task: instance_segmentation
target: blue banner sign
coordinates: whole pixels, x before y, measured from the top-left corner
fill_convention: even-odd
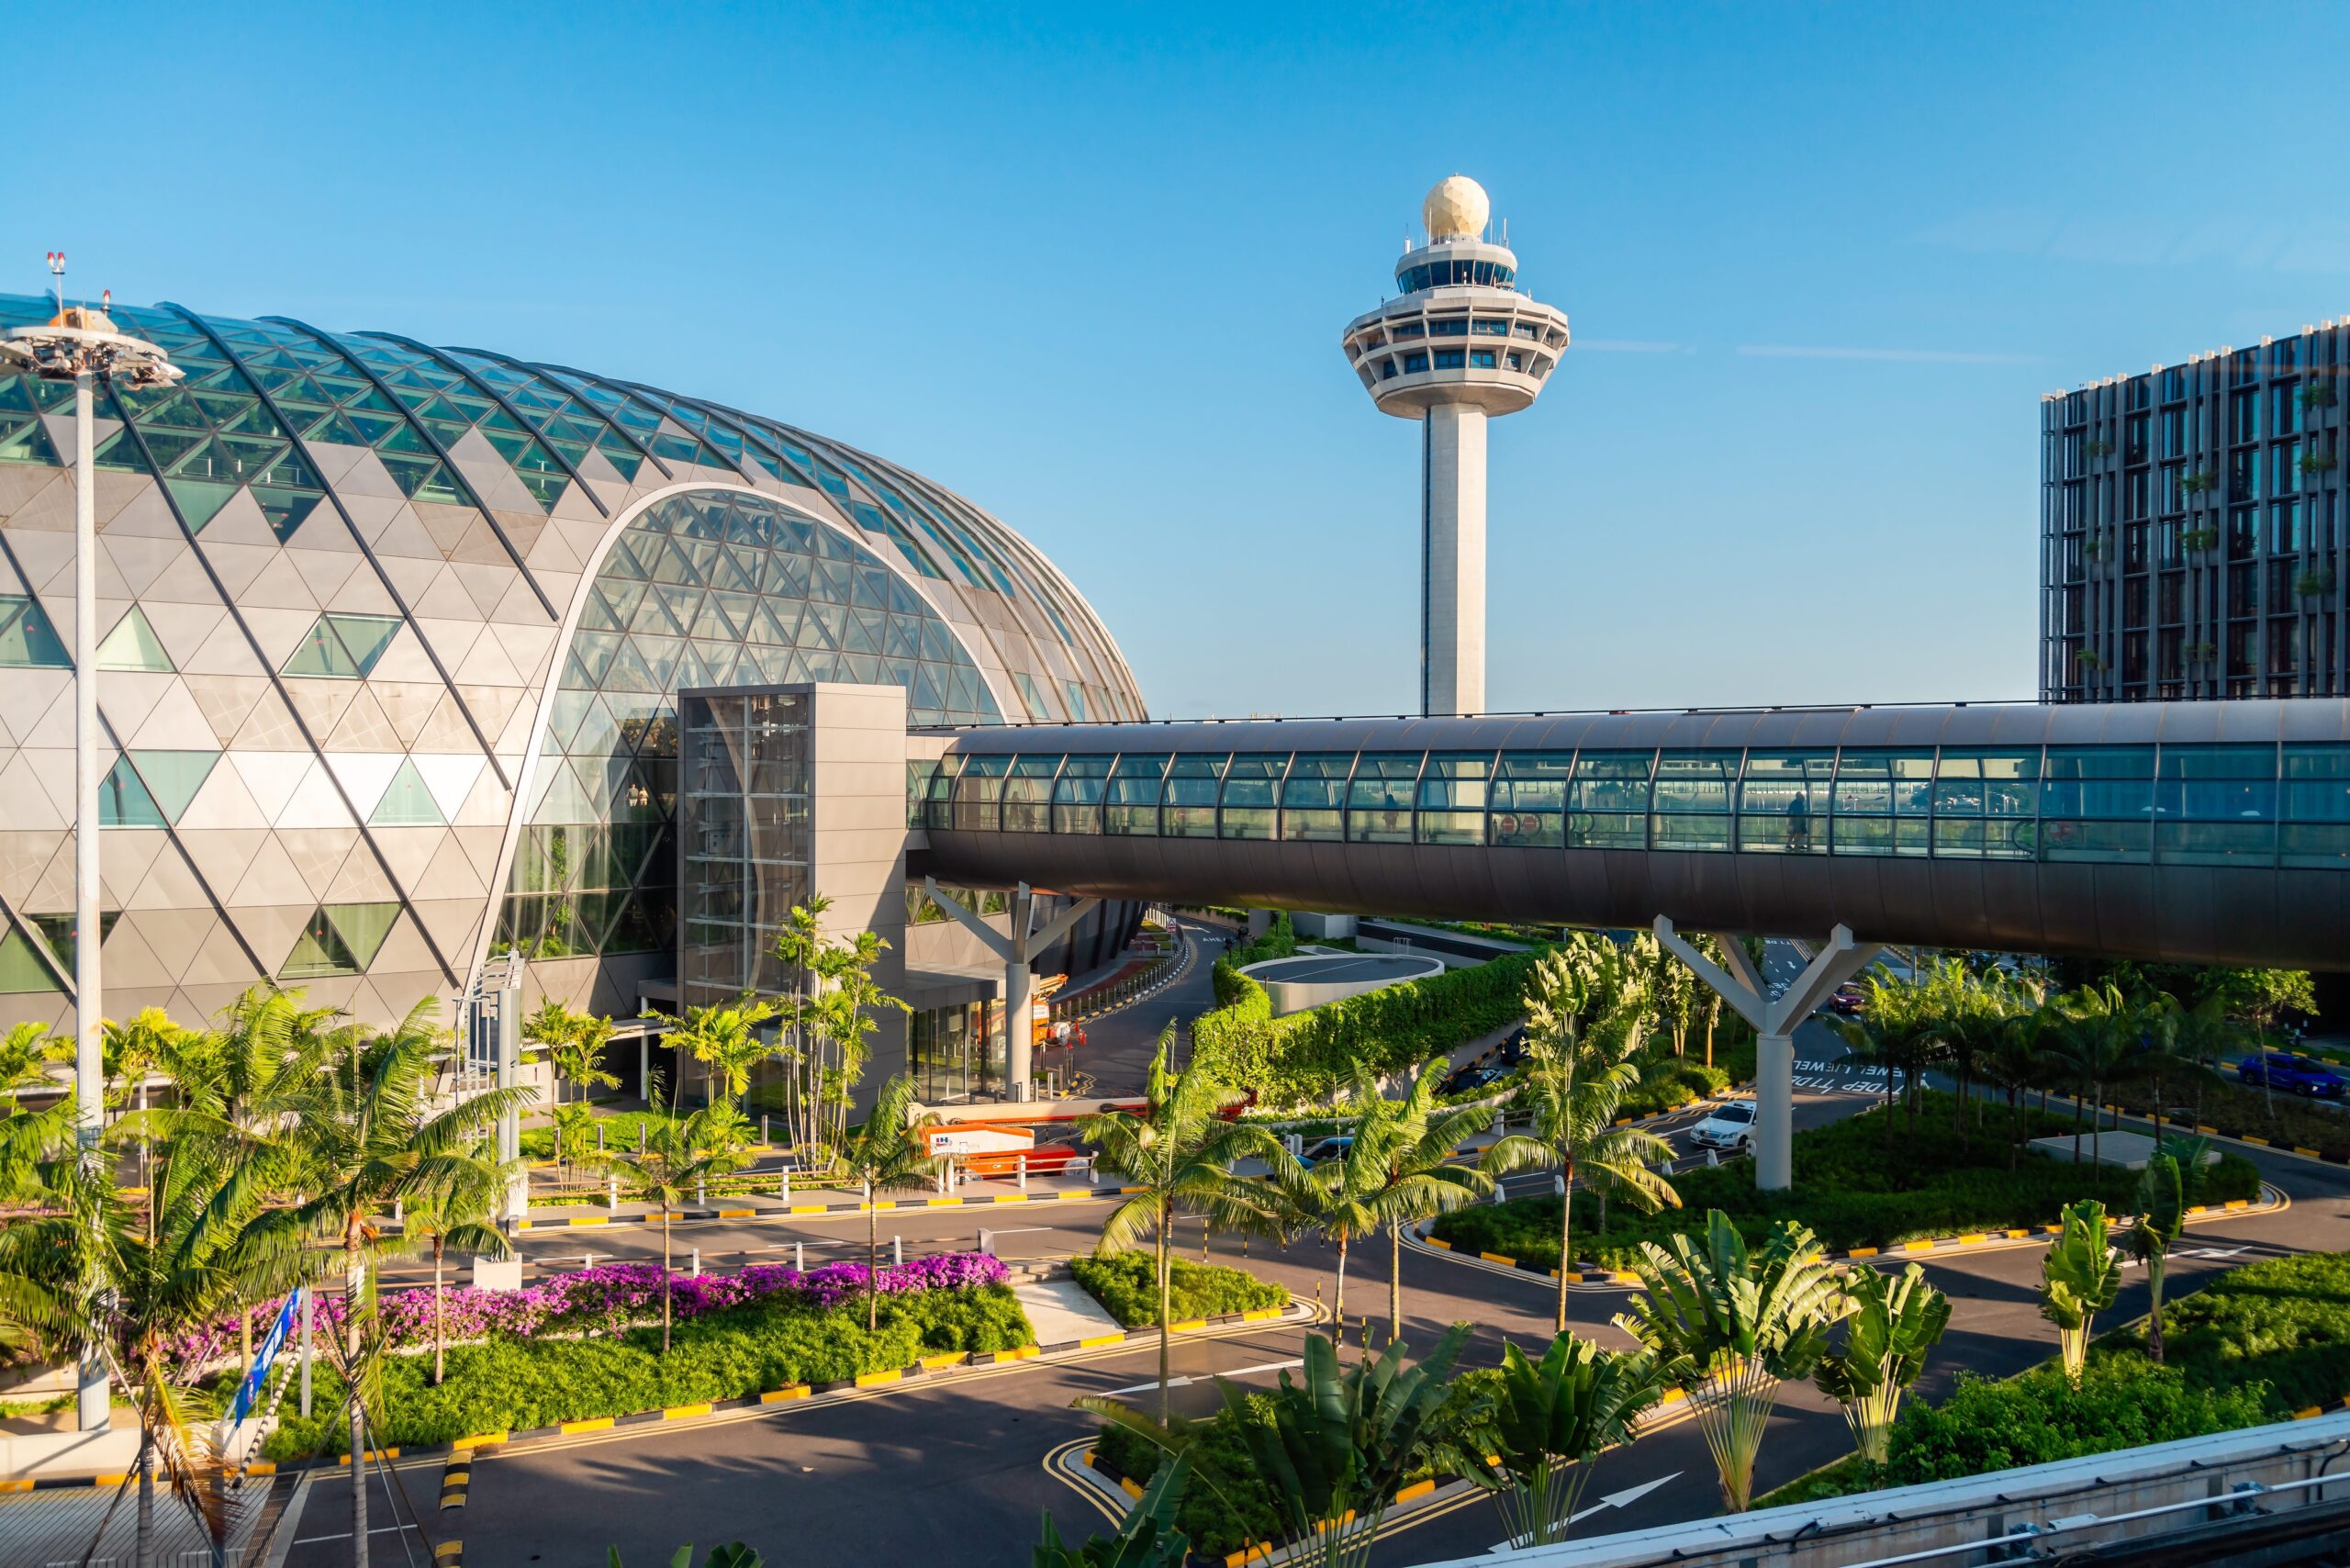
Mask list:
[[[241,1422],[247,1417],[258,1396],[275,1355],[283,1346],[295,1323],[303,1294],[298,1286],[289,1296],[261,1342],[256,1348],[252,1369],[239,1387],[230,1414],[231,1425]]]

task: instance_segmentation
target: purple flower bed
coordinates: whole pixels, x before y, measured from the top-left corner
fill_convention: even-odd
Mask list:
[[[446,1335],[452,1340],[568,1331],[613,1332],[632,1322],[658,1317],[663,1270],[655,1263],[614,1263],[559,1275],[513,1293],[465,1287],[446,1288],[441,1302]],[[869,1271],[863,1263],[840,1262],[804,1271],[781,1265],[755,1265],[730,1275],[671,1274],[671,1311],[681,1321],[789,1294],[814,1310],[828,1310],[864,1298]],[[960,1251],[879,1268],[878,1292],[886,1295],[1003,1284],[1009,1274],[999,1258]],[[428,1346],[432,1338],[433,1296],[428,1287],[383,1294],[378,1312],[389,1342],[395,1346]],[[182,1352],[200,1361],[237,1343],[236,1324],[230,1319],[185,1344]],[[340,1335],[347,1316],[346,1297],[321,1293],[314,1311],[317,1333]],[[256,1334],[265,1326],[266,1313],[256,1313]]]

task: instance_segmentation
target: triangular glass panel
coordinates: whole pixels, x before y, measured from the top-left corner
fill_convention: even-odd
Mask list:
[[[884,615],[874,610],[859,608],[849,611],[844,649],[847,652],[862,655],[879,655],[881,648]]]
[[[305,434],[308,441],[359,446],[371,444],[368,436],[354,424],[351,417],[338,410],[329,412],[314,423]]]
[[[207,439],[203,432],[171,429],[151,429],[143,424],[139,429],[155,465],[160,468],[167,470]]]
[[[164,486],[190,532],[199,533],[237,492],[240,487],[232,483],[172,476],[164,479]]]
[[[102,670],[138,671],[171,674],[176,667],[141,610],[134,603],[102,640],[96,652],[97,667]]]
[[[211,772],[221,754],[212,751],[162,750],[136,750],[128,756],[166,823],[175,824]]]
[[[0,595],[0,667],[71,667],[72,660],[39,602],[25,595]]]
[[[267,485],[250,486],[251,493],[275,537],[282,543],[286,542],[324,498],[320,492]]]
[[[551,511],[559,501],[570,483],[569,476],[558,471],[545,472],[519,468],[515,471],[525,487],[543,509]]]
[[[666,689],[663,683],[655,679],[634,638],[620,639],[604,675],[598,684],[605,689],[627,693],[655,693]]]
[[[674,684],[671,678],[683,649],[682,642],[676,639],[640,636],[633,640],[645,663],[653,682],[652,690],[667,692]]]
[[[405,758],[369,820],[372,826],[444,826],[445,819],[429,788],[424,784],[412,758]]]
[[[359,969],[364,970],[381,949],[400,914],[400,905],[396,902],[328,905],[324,912],[332,927],[341,937]]]
[[[800,630],[800,644],[822,650],[838,650],[845,645],[848,610],[840,604],[818,600],[811,602]]]
[[[0,993],[16,994],[61,991],[62,988],[56,977],[41,960],[29,939],[12,926],[0,940]]]
[[[664,548],[652,574],[656,581],[682,585],[699,585],[702,577],[677,542],[673,539]]]
[[[437,482],[440,470],[438,462],[429,457],[412,457],[379,449],[379,459],[406,495],[412,498]]]
[[[728,619],[719,602],[719,595],[712,593],[707,597],[688,629],[690,634],[699,639],[711,639],[732,642],[741,634],[736,626]]]
[[[682,635],[697,610],[700,594],[699,590],[663,584],[658,586],[642,599],[631,622],[631,631],[662,636]]]
[[[571,740],[571,750],[577,755],[606,756],[631,749],[601,700],[591,696],[588,709],[581,716]]]
[[[625,646],[626,638],[616,633],[581,631],[575,634],[573,648],[574,656],[590,686],[603,686],[618,652]]]
[[[277,972],[281,980],[307,980],[356,974],[362,968],[321,908],[316,909]]]
[[[100,823],[102,827],[162,828],[168,825],[166,818],[127,757],[118,758],[100,784]]]

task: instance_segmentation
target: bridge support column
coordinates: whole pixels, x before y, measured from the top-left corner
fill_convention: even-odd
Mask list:
[[[1736,935],[1718,936],[1729,969],[1714,963],[1677,933],[1671,920],[1660,915],[1653,924],[1659,943],[1681,959],[1756,1029],[1758,1035],[1755,1146],[1756,1185],[1759,1190],[1783,1190],[1792,1183],[1793,1036],[1796,1028],[1841,985],[1865,968],[1881,950],[1881,944],[1857,942],[1850,929],[1839,924],[1822,946],[1809,955],[1807,967],[1775,1000],[1764,977]]]
[[[1034,976],[1032,964],[1100,902],[1100,899],[1080,898],[1042,927],[1035,926],[1035,891],[1023,881],[1013,893],[1008,933],[998,933],[983,917],[948,896],[932,878],[925,878],[926,895],[974,935],[1005,965],[1004,1007],[1007,1097],[1020,1102],[1033,1098],[1032,1078]]]

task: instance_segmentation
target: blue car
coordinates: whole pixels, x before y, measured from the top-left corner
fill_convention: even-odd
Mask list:
[[[2321,1060],[2284,1052],[2248,1056],[2236,1064],[2240,1080],[2248,1084],[2266,1084],[2272,1088],[2316,1098],[2341,1099],[2350,1091],[2350,1079]]]

